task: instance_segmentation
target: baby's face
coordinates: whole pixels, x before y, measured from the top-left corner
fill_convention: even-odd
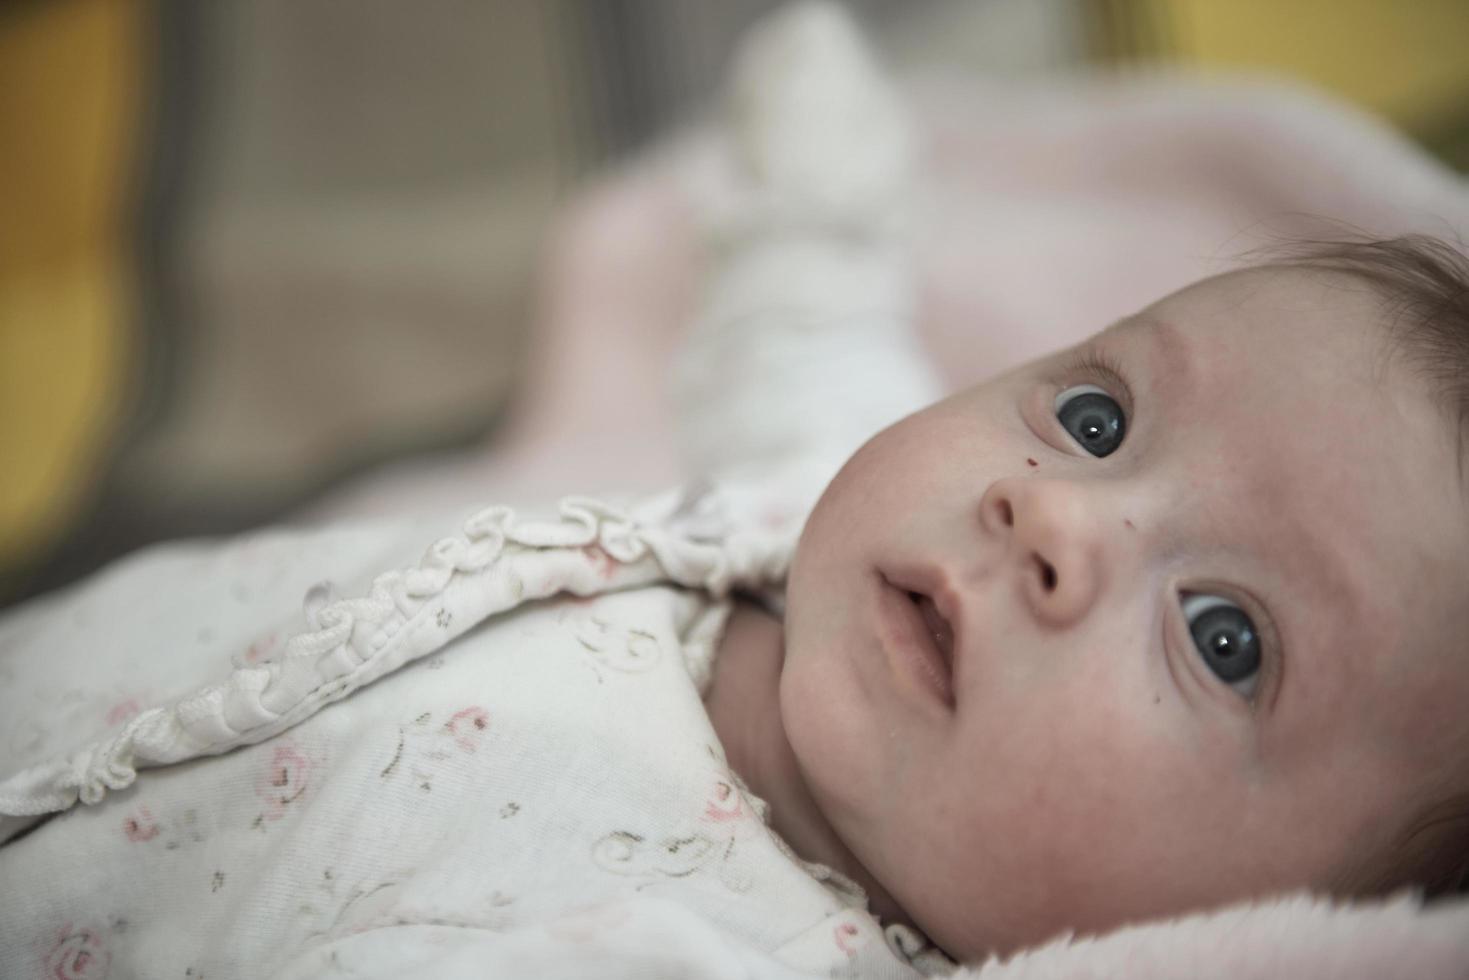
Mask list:
[[[855,855],[933,939],[958,956],[1015,948],[1070,926],[1085,931],[1267,892],[1328,883],[1358,857],[1403,832],[1406,813],[1465,760],[1469,675],[1460,638],[1468,628],[1469,543],[1453,431],[1400,361],[1385,358],[1378,305],[1354,280],[1275,270],[1240,273],[1194,285],[1066,352],[945,400],[877,435],[846,464],[809,519],[790,575],[781,704],[789,739],[819,805]]]

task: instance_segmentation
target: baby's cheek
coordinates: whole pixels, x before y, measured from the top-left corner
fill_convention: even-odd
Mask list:
[[[881,792],[872,755],[870,719],[864,718],[861,706],[866,703],[865,694],[853,673],[843,669],[839,652],[807,648],[798,641],[792,644],[790,634],[779,688],[780,708],[786,735],[807,784],[829,820],[836,821],[864,813],[870,799]]]

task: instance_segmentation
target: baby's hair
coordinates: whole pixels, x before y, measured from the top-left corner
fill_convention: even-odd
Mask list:
[[[1425,234],[1411,234],[1382,240],[1355,234],[1331,239],[1296,240],[1255,254],[1260,267],[1311,270],[1351,275],[1375,292],[1383,305],[1385,329],[1393,346],[1442,403],[1446,418],[1456,426],[1459,471],[1462,482],[1469,425],[1469,258],[1461,246]],[[1466,750],[1456,786],[1447,787],[1417,812],[1387,854],[1369,857],[1334,885],[1345,894],[1382,894],[1404,886],[1416,886],[1431,896],[1469,889],[1469,754]]]

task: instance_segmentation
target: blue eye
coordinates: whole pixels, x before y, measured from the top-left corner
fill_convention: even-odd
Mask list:
[[[1246,613],[1235,604],[1219,596],[1203,594],[1185,594],[1182,606],[1196,650],[1211,672],[1247,699],[1252,697],[1258,681],[1261,663],[1260,641],[1255,626]]]
[[[1058,420],[1067,431],[1083,448],[1096,457],[1104,457],[1111,454],[1121,445],[1126,433],[1126,419],[1120,404],[1102,389],[1094,385],[1082,384],[1065,389],[1056,396],[1054,405]]]

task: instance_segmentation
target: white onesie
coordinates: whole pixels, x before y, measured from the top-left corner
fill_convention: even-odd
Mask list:
[[[87,730],[111,732],[62,765],[0,786],[0,812],[80,791],[96,805],[74,807],[0,847],[0,962],[12,976],[399,977],[430,969],[447,976],[915,976],[910,957],[923,943],[900,926],[881,931],[854,885],[793,855],[766,826],[763,807],[729,770],[700,700],[734,589],[777,583],[789,558],[792,524],[744,530],[727,494],[653,500],[635,517],[585,501],[564,505],[561,520],[531,522],[491,508],[433,546],[419,566],[378,575],[363,599],[337,599],[309,612],[318,626],[288,640],[257,623],[302,579],[325,566],[352,581],[350,567],[412,535],[413,529],[265,535],[222,545],[161,547],[4,624],[3,759],[35,761]],[[139,711],[160,687],[238,663],[227,681],[205,692]],[[134,766],[215,752],[245,742],[236,750],[130,774]]]

